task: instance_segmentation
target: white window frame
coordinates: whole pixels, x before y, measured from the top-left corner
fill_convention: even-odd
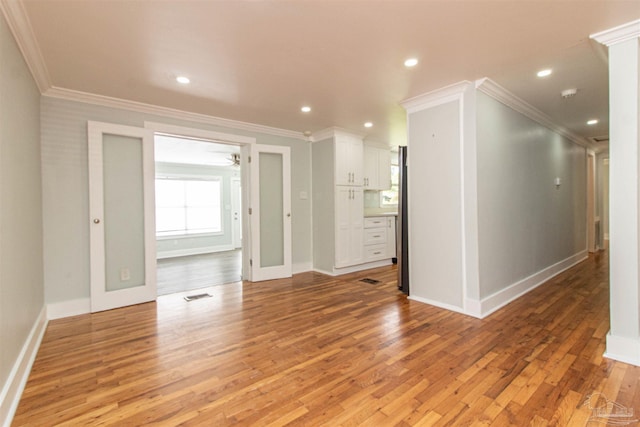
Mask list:
[[[156,229],[156,240],[166,240],[190,238],[196,237],[217,236],[225,234],[223,205],[224,203],[224,180],[222,176],[211,176],[190,174],[168,173],[164,173],[162,174],[157,174],[155,180],[163,179],[166,180],[193,181],[218,181],[220,188],[220,201],[219,205],[220,219],[220,231],[210,232],[190,233],[186,232],[176,232],[170,235],[167,231],[162,234],[158,234]]]

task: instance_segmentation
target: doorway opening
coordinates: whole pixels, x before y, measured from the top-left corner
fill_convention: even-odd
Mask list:
[[[157,295],[164,295],[241,281],[243,264],[242,241],[242,194],[240,156],[240,146],[213,140],[200,139],[158,133],[154,135],[155,154],[156,236],[157,260]]]

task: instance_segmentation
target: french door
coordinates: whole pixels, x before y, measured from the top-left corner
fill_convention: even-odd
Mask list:
[[[290,166],[290,147],[254,144],[251,149],[250,173],[251,177],[251,204],[250,208],[251,228],[251,281],[259,281],[280,278],[291,277],[292,273],[291,228],[291,189]]]
[[[91,311],[95,312],[155,300],[156,296],[156,272],[154,178],[153,133],[147,129],[95,122],[88,122],[89,179],[90,211],[89,223],[90,233],[90,247]]]
[[[156,300],[156,263],[153,130],[98,122],[88,122],[89,157],[91,306],[93,312]],[[247,143],[246,137],[194,130],[194,137],[207,138],[243,144],[243,181],[247,183],[248,191],[243,193],[249,215],[241,215],[243,234],[251,237],[242,241],[243,253],[249,256],[245,276],[252,282],[292,276],[290,148],[286,147]],[[151,124],[169,134],[191,135],[190,129]],[[252,162],[246,162],[250,155]]]

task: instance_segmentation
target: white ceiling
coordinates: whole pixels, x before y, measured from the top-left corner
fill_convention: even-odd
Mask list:
[[[233,154],[240,155],[240,146],[201,140],[180,138],[166,135],[156,135],[154,139],[155,147],[154,158],[156,162],[202,165],[224,167],[233,165]]]
[[[589,39],[590,35],[640,18],[640,1],[628,1],[278,1],[151,1],[3,0],[3,9],[21,10],[27,18],[19,27],[21,47],[36,52],[29,57],[32,70],[39,67],[50,87],[68,89],[300,132],[315,131],[334,126],[367,135],[367,140],[397,145],[405,143],[405,112],[398,102],[460,81],[488,77],[550,116],[556,123],[585,138],[608,135],[608,75],[605,49]],[[536,78],[536,71],[550,66],[555,72],[545,79]],[[577,96],[562,100],[561,90],[577,87]],[[413,69],[404,68],[403,61],[412,56],[421,62]],[[181,86],[174,79],[179,75],[189,76],[191,85]],[[300,113],[301,105],[311,105],[311,114]],[[587,119],[600,119],[597,126],[586,126]],[[362,127],[365,120],[375,123],[369,130]]]

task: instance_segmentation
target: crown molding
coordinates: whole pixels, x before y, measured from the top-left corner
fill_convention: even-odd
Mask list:
[[[331,127],[315,132],[309,137],[309,142],[316,142],[324,140],[330,138],[334,138],[338,135],[345,135],[354,137],[360,139],[364,139],[364,134],[357,133],[338,127]]]
[[[53,98],[80,102],[107,107],[121,109],[167,117],[228,128],[302,140],[306,142],[307,138],[300,132],[251,123],[222,118],[149,104],[78,91],[56,87],[51,87],[42,96]]]
[[[23,2],[14,0],[0,0],[0,8],[14,37],[19,48],[40,92],[43,93],[51,87],[51,82],[48,71],[27,14],[24,8]]]
[[[636,38],[640,38],[640,19],[606,30],[590,35],[589,37],[604,45],[609,46]]]
[[[473,83],[465,80],[424,94],[401,101],[400,104],[408,113],[412,113],[426,109],[452,101],[459,100],[463,94]]]
[[[487,95],[491,97],[542,125],[559,134],[579,145],[584,147],[591,148],[589,140],[574,133],[552,121],[552,119],[541,111],[531,105],[488,78],[484,78],[476,81],[476,88]]]

